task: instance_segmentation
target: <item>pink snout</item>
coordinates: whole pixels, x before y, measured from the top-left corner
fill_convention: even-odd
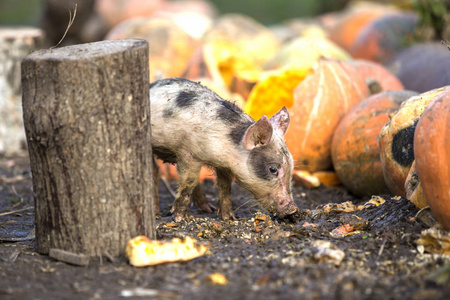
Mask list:
[[[298,208],[292,199],[293,198],[288,198],[276,199],[275,202],[279,217],[282,218],[288,215],[295,214],[298,210]]]

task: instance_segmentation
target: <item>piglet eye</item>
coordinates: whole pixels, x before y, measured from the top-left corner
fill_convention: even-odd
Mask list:
[[[269,172],[274,175],[276,175],[274,176],[278,175],[278,169],[276,167],[270,166],[269,167]]]

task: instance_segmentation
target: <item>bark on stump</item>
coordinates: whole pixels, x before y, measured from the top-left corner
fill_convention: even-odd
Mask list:
[[[22,60],[26,55],[43,46],[44,38],[42,31],[36,28],[26,27],[17,28],[13,27],[0,27],[0,154],[17,152],[25,147],[25,134],[23,126],[22,113],[22,96],[20,66]]]
[[[148,43],[143,40],[132,39],[92,43],[34,52],[22,61],[23,103],[23,116],[29,150],[35,197],[37,251],[46,255],[53,248],[94,256],[116,256],[123,254],[128,240],[137,235],[145,235],[151,238],[156,236],[153,192],[148,69]]]

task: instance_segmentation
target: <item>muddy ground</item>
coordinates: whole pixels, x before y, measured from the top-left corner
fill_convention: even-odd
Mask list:
[[[130,266],[125,257],[92,261],[87,267],[70,265],[36,253],[33,228],[34,216],[31,175],[26,152],[0,159],[0,299],[115,299],[127,297],[138,299],[144,298],[161,299],[450,299],[450,279],[442,271],[449,267],[449,260],[442,256],[424,253],[417,248],[416,241],[427,225],[413,218],[418,210],[404,199],[382,197],[387,201],[379,206],[368,205],[363,209],[348,213],[340,212],[341,207],[319,206],[328,203],[338,203],[351,200],[356,204],[364,204],[368,199],[356,199],[341,188],[308,190],[297,186],[294,191],[295,201],[304,213],[287,220],[280,220],[268,215],[251,201],[248,193],[237,186],[233,185],[233,206],[238,217],[236,221],[222,221],[214,214],[205,214],[192,208],[193,219],[176,226],[168,214],[173,197],[162,181],[160,187],[162,215],[157,218],[159,239],[168,239],[188,235],[211,244],[210,251],[204,256],[189,262],[139,268]],[[353,235],[338,238],[330,233],[339,226],[350,223],[359,228]],[[204,189],[214,203],[217,191],[212,182],[205,182]],[[220,285],[211,281],[210,274],[219,273],[226,278],[228,284]]]

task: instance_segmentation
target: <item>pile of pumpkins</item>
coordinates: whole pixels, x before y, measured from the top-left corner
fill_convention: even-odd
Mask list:
[[[150,81],[166,77],[181,77],[200,82],[214,90],[224,98],[234,101],[256,120],[265,115],[270,116],[284,106],[289,109],[291,120],[285,139],[295,161],[295,173],[305,178],[304,174],[322,179],[319,174],[333,174],[343,186],[357,196],[367,196],[387,193],[406,197],[420,208],[429,206],[444,227],[450,230],[450,119],[450,78],[446,78],[450,65],[450,52],[445,45],[431,43],[415,45],[414,32],[418,19],[416,13],[380,4],[351,5],[342,12],[318,16],[313,23],[293,20],[268,28],[250,17],[238,14],[218,16],[210,9],[199,18],[199,11],[191,12],[185,7],[183,14],[161,13],[145,18],[130,18],[115,27],[108,33],[107,39],[128,38],[146,38],[150,45]],[[417,46],[424,47],[419,53],[426,53],[427,57],[414,59],[413,70],[410,63],[411,49]],[[175,167],[161,164],[160,168],[167,179],[177,179]],[[201,174],[202,179],[213,176],[207,168]],[[418,81],[417,88],[409,83]]]

